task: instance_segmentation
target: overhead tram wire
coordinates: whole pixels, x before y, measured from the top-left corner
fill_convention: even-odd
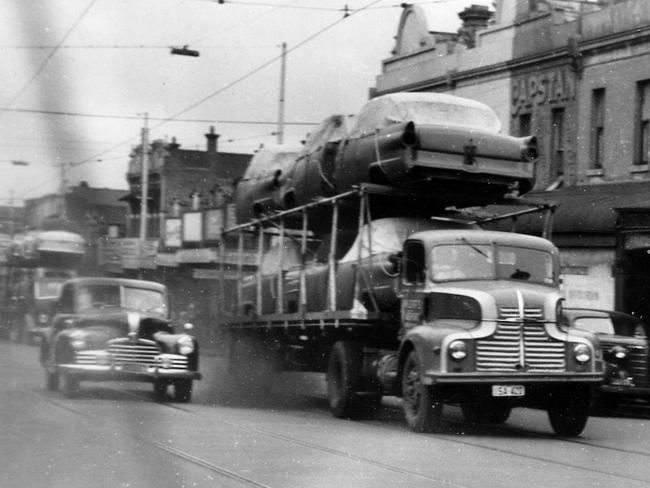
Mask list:
[[[84,10],[64,35],[55,47],[46,57],[31,78],[21,87],[13,98],[8,102],[8,107],[12,107],[16,101],[43,71],[49,62],[63,44],[98,0],[91,0]],[[6,111],[0,108],[0,116]]]
[[[204,103],[250,77],[282,58],[282,54],[276,56],[244,75],[238,78],[232,82],[206,96],[189,106],[173,115],[169,119],[158,124],[151,129],[155,129]],[[383,0],[374,0],[361,8],[356,10],[349,15],[339,19],[306,38],[302,41],[286,50],[286,54],[291,53],[345,20],[349,16],[360,12],[378,3]]]

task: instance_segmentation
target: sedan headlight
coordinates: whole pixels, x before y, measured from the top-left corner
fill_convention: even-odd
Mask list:
[[[448,351],[451,358],[457,361],[463,360],[467,355],[467,347],[465,342],[460,340],[454,340],[449,346]]]
[[[577,362],[583,364],[588,362],[591,358],[591,353],[590,349],[587,345],[583,344],[577,344],[574,348],[574,357]]]
[[[70,341],[70,345],[73,349],[78,350],[84,349],[86,346],[86,334],[81,331],[76,331],[69,335]]]
[[[187,335],[183,335],[178,339],[177,344],[178,349],[179,353],[186,356],[194,352],[195,347],[194,346],[194,342],[193,338]]]
[[[624,347],[620,346],[614,346],[610,351],[610,356],[618,360],[622,360],[626,358],[628,354],[628,350]]]

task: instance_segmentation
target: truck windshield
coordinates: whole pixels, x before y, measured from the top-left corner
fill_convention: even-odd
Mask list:
[[[554,279],[552,255],[548,252],[536,249],[506,246],[495,246],[484,244],[473,244],[469,242],[464,244],[442,245],[434,247],[431,252],[431,276],[434,281],[498,279],[517,280],[547,284],[552,284]]]

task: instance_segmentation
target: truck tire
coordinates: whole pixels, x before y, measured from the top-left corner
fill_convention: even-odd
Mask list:
[[[327,379],[327,386],[330,409],[336,418],[358,418],[364,414],[364,403],[357,394],[362,388],[363,383],[362,362],[362,357],[360,349],[356,344],[346,341],[337,341],[332,348],[328,362]]]
[[[576,437],[583,431],[586,425],[589,415],[592,393],[590,387],[580,387],[571,389],[563,389],[553,393],[550,399],[547,412],[552,427],[554,431],[558,436],[567,437]]]
[[[416,350],[412,350],[407,357],[404,366],[402,376],[402,402],[405,418],[410,429],[416,432],[432,432],[437,431],[441,428],[443,404],[435,388],[424,384],[421,380],[421,375],[422,363],[419,355]]]

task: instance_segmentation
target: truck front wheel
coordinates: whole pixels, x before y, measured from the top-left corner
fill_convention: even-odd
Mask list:
[[[441,426],[442,416],[443,404],[435,388],[424,384],[421,377],[422,363],[417,351],[414,350],[409,353],[404,365],[402,377],[402,401],[405,418],[410,429],[417,432],[433,432],[439,430]]]
[[[574,437],[579,435],[584,429],[588,420],[592,393],[590,387],[580,387],[582,388],[564,389],[553,393],[550,399],[548,409],[548,415],[552,428],[557,435],[565,437]]]

